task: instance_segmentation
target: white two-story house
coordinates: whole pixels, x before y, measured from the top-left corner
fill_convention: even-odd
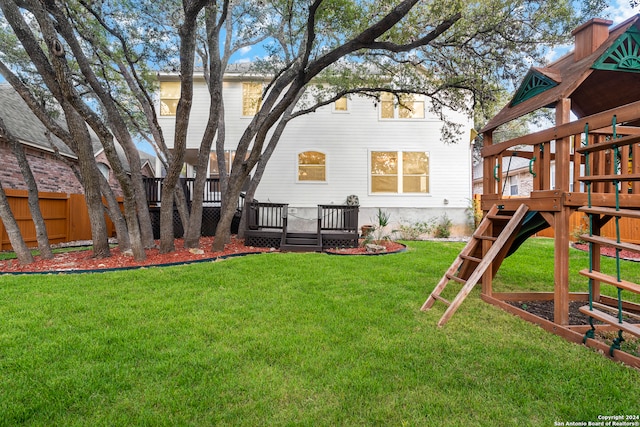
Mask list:
[[[352,96],[293,120],[289,123],[266,169],[256,194],[260,202],[289,203],[289,228],[303,230],[315,228],[318,204],[344,204],[350,195],[357,195],[360,206],[359,225],[373,224],[379,207],[388,213],[392,224],[412,224],[447,215],[453,224],[453,235],[467,234],[469,219],[467,213],[471,197],[471,147],[469,141],[469,131],[473,126],[472,119],[452,110],[447,113],[450,120],[461,124],[465,132],[458,141],[443,141],[441,135],[442,122],[429,111],[428,100],[417,96],[402,102],[411,109],[397,105],[393,96],[382,94],[380,102],[362,96]],[[259,104],[265,82],[259,76],[247,74],[245,66],[237,65],[225,74],[224,91],[227,155],[232,157],[237,143]],[[186,162],[193,164],[208,117],[209,97],[204,79],[196,77],[194,83],[194,97],[189,130]],[[175,127],[175,111],[179,96],[179,80],[177,75],[160,74],[159,120],[170,148]],[[216,153],[212,151],[209,175],[214,178],[217,174]]]

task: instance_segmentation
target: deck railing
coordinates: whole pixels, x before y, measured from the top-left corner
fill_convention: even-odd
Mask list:
[[[318,205],[318,230],[343,231],[358,231],[358,215],[359,207],[350,205]]]
[[[144,178],[144,183],[147,197],[147,201],[151,204],[157,204],[161,202],[162,189],[164,178]],[[207,178],[204,193],[204,203],[221,203],[220,183],[218,178]],[[194,193],[194,188],[195,178],[180,178],[180,182],[188,201],[191,201]]]
[[[161,204],[162,189],[164,178],[143,178],[147,198],[147,202],[152,206]],[[208,205],[220,206],[221,201],[220,180],[217,178],[207,178],[203,198],[203,204]],[[184,192],[187,202],[193,201],[195,178],[180,178],[180,182]],[[241,195],[238,201],[237,210],[243,210],[244,195]]]
[[[262,203],[255,201],[248,206],[247,228],[251,230],[264,229],[281,229],[285,234],[286,232],[288,215],[288,204],[276,203]]]
[[[569,203],[579,205],[585,202],[580,195],[587,192],[587,183],[592,182],[591,193],[608,194],[612,197],[616,192],[621,196],[640,195],[640,144],[640,128],[635,126],[640,118],[640,101],[611,110],[585,117],[569,123],[496,144],[491,144],[491,134],[485,135],[486,144],[482,151],[484,162],[483,185],[483,194],[494,199],[501,199],[505,176],[502,164],[508,165],[511,155],[530,159],[529,170],[533,179],[533,192],[530,198],[535,198],[535,192],[558,191],[571,193]],[[614,159],[614,150],[609,149],[614,145],[619,145],[618,158]],[[585,153],[591,153],[587,172]],[[612,142],[619,137],[620,141]]]

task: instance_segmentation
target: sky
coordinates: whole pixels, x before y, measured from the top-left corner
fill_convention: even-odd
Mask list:
[[[602,17],[613,21],[613,26],[619,24],[638,13],[640,13],[640,9],[634,9],[630,7],[629,0],[610,0],[610,5],[606,10]],[[569,51],[574,46],[570,45],[566,45],[562,46],[559,46],[551,50],[547,56],[547,60],[551,62],[558,59]]]
[[[631,17],[635,14],[640,13],[640,8],[632,9],[628,0],[610,0],[610,4],[602,17],[612,20],[614,25],[618,24]],[[254,47],[246,47],[234,55],[231,59],[231,63],[239,63],[250,62],[265,55],[265,51],[260,46]],[[559,58],[571,49],[571,45],[559,46],[549,51],[547,58],[550,62]],[[148,144],[142,143],[139,148],[146,152],[153,153],[152,147]],[[4,83],[4,79],[0,76],[0,83]]]

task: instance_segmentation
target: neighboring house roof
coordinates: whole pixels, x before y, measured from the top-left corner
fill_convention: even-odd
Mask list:
[[[148,165],[152,172],[155,170],[155,156],[145,152],[138,150],[141,162],[141,169]],[[115,144],[116,151],[126,173],[130,173],[131,169],[125,153],[123,148],[119,144]],[[96,157],[104,151],[104,150],[100,142],[93,141],[94,143],[94,156]]]
[[[10,84],[0,84],[0,115],[8,129],[21,143],[43,151],[54,152],[47,140],[45,127]],[[70,148],[54,135],[51,133],[51,141],[61,154],[69,158],[78,159]],[[152,170],[155,166],[155,156],[139,151],[143,168],[147,163]],[[101,143],[90,128],[94,156],[99,155],[103,150]],[[116,149],[126,171],[130,172],[130,167],[123,150],[120,145],[116,143]],[[67,127],[63,120],[57,120],[58,124],[66,130]]]
[[[573,33],[576,39],[576,49],[545,68],[532,68],[526,76],[510,104],[506,105],[481,131],[492,130],[503,124],[544,107],[553,107],[560,99],[571,98],[571,108],[576,116],[583,117],[620,106],[640,99],[640,63],[637,53],[640,42],[640,13],[609,30],[612,20],[594,19],[576,29]]]
[[[22,143],[40,150],[51,152],[54,151],[47,140],[45,127],[30,109],[24,101],[12,87],[8,84],[0,84],[0,114],[8,130]],[[77,158],[73,152],[59,139],[55,135],[51,134],[51,142],[59,151],[63,155],[72,158]],[[66,128],[66,126],[58,121],[62,126]]]

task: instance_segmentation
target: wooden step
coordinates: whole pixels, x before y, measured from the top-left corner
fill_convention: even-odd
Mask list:
[[[496,241],[497,239],[497,237],[482,235],[473,235],[472,237],[479,240]]]
[[[618,242],[614,240],[599,236],[583,234],[584,235],[580,235],[580,239],[584,241],[602,245],[607,246],[613,247],[618,249],[625,250],[633,252],[640,253],[640,245],[635,244],[626,242]]]
[[[285,252],[321,252],[323,248],[319,245],[314,245],[292,244],[281,244],[280,247],[280,251]]]
[[[579,274],[604,283],[635,293],[640,294],[640,285],[635,283],[623,280],[619,281],[615,277],[596,271],[591,271],[591,273],[588,269],[584,269],[579,272]]]
[[[577,211],[589,214],[596,214],[613,216],[633,218],[640,219],[640,210],[626,209],[622,209],[616,210],[615,208],[601,207],[588,207],[584,206],[577,209],[579,210]]]
[[[446,275],[447,279],[452,280],[458,282],[462,284],[466,284],[467,283],[466,280],[460,278],[452,274],[448,274],[448,272]]]
[[[613,148],[615,146],[621,147],[622,146],[631,145],[640,142],[640,135],[631,135],[625,137],[614,139],[600,143],[583,146],[576,148],[575,151],[579,153],[584,153],[591,152],[600,151]]]
[[[487,215],[486,217],[489,219],[493,220],[508,221],[513,217],[510,215]]]
[[[640,326],[623,321],[621,324],[618,319],[618,318],[609,314],[596,309],[590,310],[590,307],[588,305],[579,308],[579,311],[584,314],[598,320],[619,328],[619,329],[629,333],[640,337]]]
[[[475,263],[479,263],[483,260],[482,259],[475,257],[467,255],[460,255],[460,258],[464,259],[462,260],[467,260]]]
[[[451,302],[447,300],[439,295],[435,295],[434,293],[433,298],[435,299],[442,302],[446,305],[449,306],[451,305]]]
[[[430,294],[420,310],[430,310],[435,300],[441,300],[439,296],[451,279],[464,284],[456,296],[438,322],[439,327],[444,326],[494,261],[503,247],[516,231],[523,220],[528,208],[526,204],[521,204],[497,237],[481,235],[491,227],[491,219],[485,216],[477,230],[465,247]],[[464,256],[468,259],[479,259],[469,255],[477,244],[477,240],[490,240],[494,242],[477,265],[472,270],[466,280],[459,278],[455,274],[463,263]],[[496,204],[489,210],[489,215],[497,215],[499,210]]]
[[[636,173],[637,174],[629,174],[621,175],[617,174],[605,175],[600,175],[580,177],[579,176],[578,181],[587,182],[605,182],[622,181],[626,182],[631,181],[640,181],[640,174]]]
[[[617,312],[618,308],[596,302],[592,302],[593,307],[597,308],[598,309],[603,310],[606,312],[608,310],[613,312]],[[639,320],[640,320],[640,314],[635,313],[623,310],[622,312],[624,316]]]

